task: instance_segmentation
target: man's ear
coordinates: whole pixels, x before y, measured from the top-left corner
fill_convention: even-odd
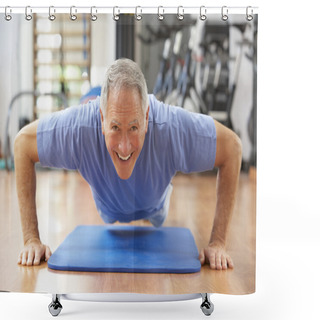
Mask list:
[[[100,107],[101,124],[102,132],[103,136],[105,134],[104,129],[104,118],[103,113]]]
[[[146,120],[145,118],[146,121],[145,134],[147,133],[148,127],[149,111],[150,107],[148,106],[150,105],[148,105],[146,113]]]

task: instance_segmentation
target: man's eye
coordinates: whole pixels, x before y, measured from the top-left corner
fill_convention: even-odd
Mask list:
[[[135,126],[132,126],[130,130],[133,131],[137,131],[139,129]]]
[[[111,129],[114,131],[118,131],[119,129],[119,127],[115,125],[114,126],[113,125]]]

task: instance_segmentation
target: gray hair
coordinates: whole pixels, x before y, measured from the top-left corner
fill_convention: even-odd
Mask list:
[[[144,117],[148,106],[148,91],[145,78],[140,68],[137,63],[129,59],[122,58],[115,61],[106,71],[101,91],[100,106],[104,115],[104,118],[106,118],[107,103],[109,91],[112,90],[116,90],[118,93],[122,88],[137,89],[141,98],[141,105]]]

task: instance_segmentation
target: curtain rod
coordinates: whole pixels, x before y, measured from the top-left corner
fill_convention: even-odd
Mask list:
[[[199,14],[201,19],[205,20],[206,16],[212,14],[221,14],[224,21],[227,20],[228,15],[237,14],[242,14],[246,16],[248,20],[252,20],[254,14],[258,14],[258,7],[249,6],[243,7],[228,6],[212,7],[208,7],[204,6],[196,7],[181,6],[175,7],[165,7],[161,6],[155,7],[140,6],[132,7],[128,7],[116,6],[112,7],[92,6],[88,7],[76,6],[67,7],[55,6],[47,6],[43,7],[37,6],[28,6],[24,7],[18,6],[2,6],[0,9],[0,13],[4,14],[4,18],[9,21],[10,21],[14,14],[25,14],[27,20],[31,20],[34,13],[44,14],[48,14],[48,16],[54,16],[54,14],[70,14],[71,20],[76,20],[76,14],[91,14],[91,16],[97,18],[97,15],[102,14],[112,14],[115,16],[122,14],[135,14],[139,21],[141,19],[143,14],[156,14],[161,21],[164,15],[171,14],[176,14],[182,21],[183,15],[190,14]]]

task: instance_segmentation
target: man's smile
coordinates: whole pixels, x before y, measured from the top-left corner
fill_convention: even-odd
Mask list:
[[[129,160],[131,157],[133,153],[134,152],[131,153],[127,156],[121,156],[119,153],[115,152],[120,160],[125,161]]]

